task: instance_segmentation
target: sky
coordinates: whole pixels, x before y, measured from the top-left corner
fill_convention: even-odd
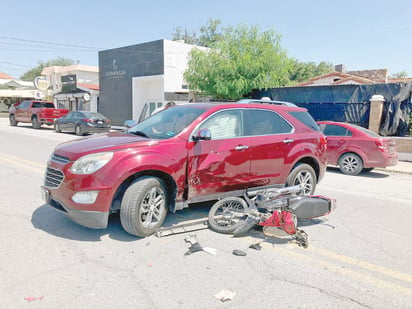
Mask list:
[[[404,71],[412,78],[412,0],[394,0],[390,1],[376,0],[348,0],[342,1],[318,0],[252,0],[206,0],[201,1],[167,0],[119,0],[115,1],[99,0],[39,1],[22,0],[5,2],[1,5],[0,56],[0,71],[17,79],[24,73],[38,65],[39,61],[45,62],[59,57],[71,59],[80,64],[98,66],[98,51],[127,46],[164,39],[171,39],[177,26],[190,32],[200,34],[200,28],[208,23],[209,19],[222,21],[222,27],[243,25],[258,26],[261,31],[276,30],[281,36],[281,45],[288,55],[302,62],[319,62],[324,61],[337,65],[343,63],[348,71],[356,70],[387,69],[389,75]]]

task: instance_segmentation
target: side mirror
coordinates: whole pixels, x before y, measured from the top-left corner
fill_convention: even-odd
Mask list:
[[[133,120],[126,120],[124,123],[124,127],[127,128],[127,129],[132,127],[138,123],[137,121]]]
[[[196,136],[193,136],[194,141],[205,140],[211,140],[211,134],[210,130],[206,129],[202,129],[198,131]]]

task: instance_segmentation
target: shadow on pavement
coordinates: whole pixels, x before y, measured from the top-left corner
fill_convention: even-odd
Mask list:
[[[34,227],[52,235],[62,238],[80,241],[86,241],[93,242],[100,241],[102,237],[106,235],[113,239],[125,242],[130,242],[145,239],[130,235],[124,231],[121,225],[119,213],[110,215],[108,227],[107,229],[92,229],[81,226],[75,223],[63,214],[46,205],[42,205],[33,212],[31,221]],[[190,207],[175,213],[169,212],[167,217],[162,227],[169,227],[185,221],[198,219],[207,217],[209,209],[213,203],[198,203],[200,204],[195,204]]]
[[[369,171],[362,171],[362,172],[358,174],[353,176],[351,175],[346,175],[341,172],[339,168],[335,167],[329,167],[328,165],[327,170],[327,172],[335,173],[337,174],[341,174],[348,177],[359,177],[375,179],[382,178],[386,178],[390,176],[389,174],[384,172],[384,171],[375,170]]]

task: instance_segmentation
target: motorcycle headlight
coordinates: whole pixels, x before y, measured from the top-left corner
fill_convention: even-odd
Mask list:
[[[111,160],[113,156],[113,152],[101,152],[103,153],[98,153],[86,155],[82,157],[75,161],[73,165],[71,166],[70,171],[75,174],[89,174],[93,173],[104,166],[105,165]]]

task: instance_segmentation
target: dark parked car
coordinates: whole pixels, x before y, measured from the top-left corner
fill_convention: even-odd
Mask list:
[[[81,111],[71,111],[67,115],[57,119],[55,122],[55,131],[59,133],[64,131],[73,132],[77,135],[81,136],[85,134],[110,132],[111,126],[111,121],[105,116],[97,112]]]
[[[317,183],[326,171],[326,139],[306,109],[282,105],[264,104],[226,104],[189,103],[168,108],[155,114],[127,130],[107,133],[64,143],[56,147],[48,163],[43,191],[45,203],[59,210],[81,225],[93,228],[107,228],[109,214],[119,212],[122,227],[132,235],[147,236],[155,232],[163,223],[169,210],[174,211],[183,209],[193,203],[215,200],[227,196],[243,196],[245,190],[259,190],[263,188],[302,185],[301,194],[313,194]]]
[[[398,155],[396,151],[396,145],[393,139],[387,137],[383,137],[367,129],[350,123],[326,121],[319,121],[318,124],[321,130],[327,136],[327,150],[328,164],[333,165],[338,165],[343,174],[356,175],[363,171],[369,171],[376,167],[382,167],[393,166],[398,163]]]

